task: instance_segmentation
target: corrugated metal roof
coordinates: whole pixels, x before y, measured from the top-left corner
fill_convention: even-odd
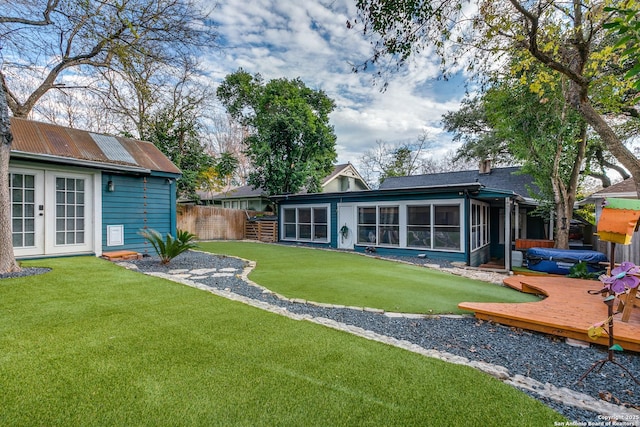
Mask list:
[[[180,170],[156,147],[148,142],[127,138],[95,134],[86,131],[50,124],[11,117],[11,131],[13,136],[12,151],[27,153],[37,156],[41,155],[45,158],[52,156],[84,161],[114,165],[132,166],[153,171],[181,174]]]

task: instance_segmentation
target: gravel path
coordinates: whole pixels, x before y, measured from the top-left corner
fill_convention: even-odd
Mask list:
[[[229,291],[248,298],[284,308],[289,312],[332,320],[365,329],[387,337],[408,341],[428,350],[437,350],[472,360],[505,367],[512,378],[520,376],[539,382],[538,388],[527,392],[573,421],[585,425],[606,425],[603,415],[570,404],[563,396],[553,399],[548,396],[558,390],[585,394],[599,401],[607,401],[621,406],[611,408],[607,415],[619,416],[618,422],[610,425],[640,425],[640,399],[640,387],[616,365],[607,362],[599,372],[593,371],[581,382],[576,382],[594,363],[607,357],[607,353],[599,345],[586,348],[570,346],[560,338],[481,321],[469,316],[421,318],[402,318],[373,312],[344,308],[335,308],[285,300],[232,274],[215,276],[203,274],[189,279],[210,288]],[[191,251],[174,259],[168,267],[161,266],[155,258],[127,262],[137,266],[141,271],[167,273],[177,270],[189,270],[206,268],[243,270],[248,262],[236,258]],[[637,354],[626,352],[615,355],[615,361],[623,365],[640,379],[640,358]],[[543,389],[552,387],[552,393],[545,393]]]

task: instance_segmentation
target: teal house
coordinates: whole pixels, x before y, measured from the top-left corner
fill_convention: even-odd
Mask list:
[[[150,142],[99,134],[25,119],[11,118],[11,131],[14,137],[10,156],[9,175],[12,215],[12,233],[14,252],[17,258],[89,254],[100,256],[104,252],[125,250],[146,254],[153,248],[138,234],[141,229],[152,228],[163,234],[176,234],[176,181],[181,175],[180,170]]]
[[[471,266],[478,266],[497,259],[510,266],[514,240],[519,238],[544,239],[546,226],[541,219],[530,215],[537,203],[529,194],[529,189],[534,188],[531,177],[520,173],[517,167],[491,169],[487,163],[480,170],[388,178],[375,190],[307,194],[281,195],[273,198],[278,204],[279,241],[296,242],[338,249],[410,256],[422,255],[434,259],[443,259]]]

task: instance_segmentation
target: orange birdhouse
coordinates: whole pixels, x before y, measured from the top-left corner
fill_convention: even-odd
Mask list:
[[[610,198],[605,200],[601,215],[597,225],[597,233],[600,240],[623,244],[630,244],[632,239],[633,233],[638,230],[640,218],[640,200]]]

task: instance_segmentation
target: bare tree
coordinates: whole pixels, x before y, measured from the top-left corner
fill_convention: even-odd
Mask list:
[[[39,101],[50,91],[64,89],[94,90],[99,93],[102,80],[93,78],[98,70],[121,69],[131,62],[140,63],[151,59],[157,68],[171,67],[201,47],[213,44],[215,35],[204,11],[199,8],[197,0],[124,0],[118,4],[99,0],[79,2],[14,0],[3,4],[0,14],[0,45],[2,56],[0,65],[1,107],[5,106],[17,117],[27,117]],[[3,208],[0,224],[10,224],[10,197],[6,183],[11,145],[11,136],[8,125],[8,114],[2,113],[3,122],[0,161],[0,204]],[[0,273],[15,268],[10,227],[1,226],[0,231]]]
[[[9,169],[8,169],[11,146],[13,137],[10,130],[10,124],[5,94],[1,84],[0,87],[0,200],[5,201],[10,200],[9,185]],[[11,204],[4,202],[0,204],[0,273],[19,271],[20,268],[15,259],[12,243],[11,214]]]
[[[249,159],[245,153],[245,140],[249,135],[248,129],[235,120],[226,113],[218,110],[209,117],[210,123],[210,140],[209,149],[211,154],[217,157],[224,153],[228,153],[237,159],[238,163],[233,176],[231,182],[238,185],[246,185],[248,176],[251,171],[251,164]]]

